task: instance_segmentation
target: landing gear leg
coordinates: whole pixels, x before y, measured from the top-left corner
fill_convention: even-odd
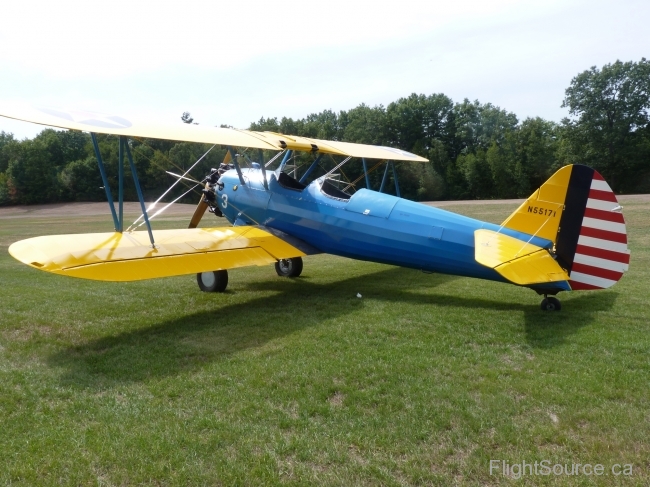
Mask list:
[[[301,257],[295,257],[297,258],[282,259],[276,262],[275,267],[278,276],[283,277],[297,277],[301,274],[303,267],[303,262]]]
[[[559,300],[553,296],[549,297],[546,294],[541,303],[541,309],[545,311],[561,311],[561,304]]]
[[[197,282],[202,292],[224,292],[228,283],[228,274],[227,270],[220,270],[218,271],[214,271],[199,273],[197,273]]]

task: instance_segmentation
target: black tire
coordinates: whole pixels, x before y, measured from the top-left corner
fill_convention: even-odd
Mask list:
[[[228,283],[228,274],[227,270],[220,270],[218,271],[213,271],[201,273],[197,273],[197,282],[202,292],[224,292]]]
[[[561,309],[561,304],[559,300],[557,298],[553,297],[547,297],[542,300],[541,305],[541,309],[545,311],[560,311]]]
[[[301,257],[295,257],[297,258],[282,259],[276,262],[275,267],[278,276],[283,277],[299,277],[303,269],[303,262]]]

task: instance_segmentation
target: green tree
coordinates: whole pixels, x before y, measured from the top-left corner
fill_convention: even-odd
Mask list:
[[[495,140],[500,146],[505,140],[508,133],[516,129],[518,122],[516,115],[493,105],[489,103],[482,105],[478,100],[471,102],[467,98],[463,102],[455,105],[453,119],[455,127],[454,137],[451,143],[452,157],[456,158],[459,153],[474,152],[479,149],[487,150]]]
[[[419,201],[430,201],[442,199],[445,193],[445,183],[442,177],[436,171],[430,163],[403,163],[399,165],[402,169],[399,175],[400,186],[403,186],[402,181],[403,178],[402,173],[409,172],[415,175],[417,182],[417,188],[413,194],[407,193],[403,190],[401,196]]]
[[[451,114],[453,110],[453,101],[444,94],[422,95],[413,94],[406,98],[402,98],[388,105],[386,112],[387,125],[390,136],[390,144],[425,156],[433,147],[436,140],[448,143],[453,135],[453,131]]]
[[[47,145],[42,139],[24,140],[20,145],[20,149],[15,152],[9,162],[6,174],[9,197],[13,203],[22,204],[29,204],[48,203],[58,201],[60,194],[60,188],[56,169],[50,162]]]
[[[341,136],[341,133],[337,114],[330,110],[325,110],[317,114],[309,114],[304,121],[303,134],[297,134],[314,138],[328,140],[340,140]]]
[[[9,162],[11,149],[16,147],[18,143],[12,134],[1,131],[0,134],[0,173],[6,172]]]
[[[517,196],[517,187],[515,183],[515,168],[516,162],[512,148],[512,145],[507,143],[501,146],[494,140],[486,152],[486,162],[490,169],[490,178],[492,182],[492,186],[489,197],[498,198],[509,198]]]
[[[537,118],[528,118],[521,123],[515,135],[515,140],[517,156],[517,165],[515,177],[517,184],[518,197],[526,197],[535,189],[541,186],[560,166],[557,153],[559,149],[560,128],[556,123]]]
[[[424,177],[422,181],[424,189],[419,193],[429,193],[427,200],[438,199],[442,199],[449,194],[447,174],[454,170],[453,166],[453,162],[450,158],[450,151],[448,145],[437,139],[432,141],[432,146],[427,155],[430,162],[431,169],[428,173],[433,178]],[[429,188],[428,184],[434,184],[435,188],[433,186]],[[435,197],[431,196],[435,193]],[[435,184],[432,182],[435,180]]]
[[[456,165],[465,182],[462,187],[457,187],[455,197],[459,199],[484,199],[493,196],[492,179],[491,170],[487,160],[485,151],[480,149],[475,153],[461,154],[456,161]]]
[[[466,98],[462,103],[455,104],[449,116],[450,125],[448,141],[445,145],[448,158],[446,162],[441,156],[439,149],[429,155],[437,171],[445,176],[447,190],[445,195],[451,199],[505,197],[517,194],[513,189],[514,169],[517,165],[513,137],[519,127],[516,115],[491,104],[482,104],[478,101],[471,102]]]
[[[342,140],[349,142],[378,145],[386,145],[386,113],[383,105],[372,107],[362,104],[346,112],[341,112],[339,117],[342,128]]]
[[[105,193],[102,188],[102,182],[95,157],[93,156],[84,159],[71,162],[63,169],[59,176],[59,180],[64,191],[65,198],[75,201],[98,201],[105,200]]]
[[[10,193],[6,174],[0,172],[0,206],[11,204]]]
[[[562,106],[568,108],[573,119],[566,119],[564,123],[569,146],[567,151],[572,160],[590,165],[602,172],[615,191],[633,190],[641,173],[650,171],[650,155],[648,139],[649,128],[650,90],[650,62],[643,57],[639,63],[617,61],[612,64],[608,64],[599,69],[595,66],[581,73],[572,79]]]
[[[277,118],[267,118],[261,117],[259,121],[251,123],[248,130],[257,131],[262,131],[279,132],[280,125]]]
[[[87,154],[86,149],[86,144],[90,143],[90,139],[88,135],[78,131],[64,130],[44,129],[33,140],[42,144],[48,155],[50,164],[59,169],[63,168],[70,162],[84,158]]]

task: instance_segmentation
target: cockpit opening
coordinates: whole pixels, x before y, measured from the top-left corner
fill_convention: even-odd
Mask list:
[[[351,196],[338,188],[328,180],[326,178],[321,185],[321,192],[326,195],[333,198],[344,200],[349,200]]]
[[[287,174],[283,172],[280,172],[277,178],[278,183],[284,188],[293,190],[298,191],[302,191],[307,186],[301,183],[297,180]]]

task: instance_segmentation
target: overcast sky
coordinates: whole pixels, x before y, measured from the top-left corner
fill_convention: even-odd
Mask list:
[[[262,117],[302,117],[325,109],[346,110],[363,103],[373,106],[388,103],[413,93],[443,93],[460,102],[464,98],[492,103],[517,114],[520,119],[536,116],[559,122],[568,112],[561,108],[564,91],[574,76],[594,65],[650,58],[650,0],[541,0],[365,1],[345,0],[249,2],[241,0],[223,1],[33,1],[23,0],[3,3],[0,30],[0,99],[71,109],[92,110],[127,116],[145,116],[180,124],[181,113],[188,110],[200,124],[229,124],[242,129]],[[0,129],[19,137],[33,137],[42,127],[0,118]]]

